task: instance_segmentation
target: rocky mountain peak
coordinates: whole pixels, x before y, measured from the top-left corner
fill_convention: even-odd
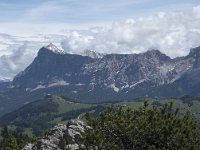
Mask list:
[[[152,49],[154,50],[149,50],[146,52],[142,54],[147,58],[151,59],[155,59],[163,61],[169,61],[172,59],[170,57],[164,54],[158,50],[156,50]]]
[[[193,68],[200,68],[200,46],[195,48],[190,49],[190,51],[189,55],[188,55],[184,58],[191,60],[193,63]]]
[[[164,54],[158,50],[154,49],[151,50],[147,50],[149,51],[145,52],[145,54],[158,55],[166,55]]]
[[[87,49],[83,51],[82,55],[84,56],[88,56],[92,58],[103,58],[104,54],[96,52],[97,51]]]
[[[200,58],[200,46],[195,48],[190,49],[190,52],[188,56],[190,57],[199,58]]]
[[[51,43],[50,44],[44,47],[45,48],[55,53],[62,54],[64,54],[64,50],[60,49],[55,45]]]

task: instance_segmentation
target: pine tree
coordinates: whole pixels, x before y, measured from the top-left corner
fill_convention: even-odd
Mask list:
[[[1,132],[1,136],[2,138],[0,142],[0,150],[19,150],[23,148],[26,144],[31,142],[30,138],[28,136],[21,133],[19,133],[13,130],[8,130],[8,127],[6,126],[4,126]]]
[[[119,149],[132,150],[130,149],[139,150],[146,150],[151,149],[160,150],[195,149],[200,149],[200,131],[197,127],[197,124],[195,120],[191,118],[189,111],[183,116],[179,115],[179,109],[173,109],[173,103],[166,104],[162,107],[154,107],[150,106],[145,101],[143,106],[137,110],[126,108],[120,106],[113,108],[108,108],[105,112],[101,113],[99,117],[93,118],[88,112],[86,115],[87,124],[92,128],[86,128],[85,134],[83,134],[83,144],[85,145],[85,149],[97,149],[106,150]]]
[[[16,139],[14,138],[12,138],[9,143],[9,147],[13,150],[17,150],[18,149],[18,145]]]
[[[2,131],[1,132],[2,140],[1,144],[2,143],[1,147],[3,148],[1,149],[7,149],[9,145],[9,136],[8,127],[6,126],[4,126]]]

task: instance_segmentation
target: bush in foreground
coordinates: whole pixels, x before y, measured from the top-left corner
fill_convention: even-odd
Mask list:
[[[178,109],[176,110],[172,109],[172,104],[167,104],[160,108],[156,107],[150,107],[146,101],[144,104],[139,110],[134,110],[120,106],[116,108],[108,108],[105,112],[101,113],[99,117],[95,118],[91,117],[89,113],[86,114],[86,118],[87,124],[92,128],[87,128],[85,133],[83,135],[83,144],[85,145],[85,149],[111,150],[115,149],[116,150],[146,150],[150,149],[169,150],[200,150],[200,131],[197,127],[197,123],[191,118],[189,113],[187,113],[182,116],[179,115]]]

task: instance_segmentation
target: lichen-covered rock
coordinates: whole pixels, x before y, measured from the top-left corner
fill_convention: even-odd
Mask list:
[[[26,145],[23,150],[63,150],[64,148],[68,148],[72,150],[76,150],[78,149],[80,144],[81,144],[81,133],[84,132],[84,128],[85,126],[83,122],[79,120],[71,120],[65,125],[66,124],[61,124],[56,126],[48,131],[45,137],[39,140],[35,143]]]
[[[23,150],[32,150],[32,149],[34,145],[35,144],[27,144],[24,148]]]
[[[72,120],[68,122],[67,126],[67,130],[66,130],[64,135],[68,142],[74,144],[74,143],[78,143],[80,141],[81,137],[81,133],[84,132],[84,123],[79,120]]]

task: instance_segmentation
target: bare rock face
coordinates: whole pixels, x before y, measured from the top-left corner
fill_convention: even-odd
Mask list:
[[[93,101],[95,98],[102,101],[106,99],[120,99],[126,96],[128,98],[138,97],[148,95],[166,97],[165,93],[157,94],[152,94],[153,92],[163,88],[163,86],[168,86],[172,84],[177,88],[176,83],[182,77],[186,74],[200,68],[200,47],[191,49],[191,51],[187,56],[179,58],[172,59],[164,54],[157,50],[153,50],[138,54],[102,54],[102,55],[90,50],[86,50],[84,56],[70,54],[66,54],[51,44],[49,46],[41,48],[38,53],[38,55],[30,66],[29,66],[22,72],[15,77],[12,83],[14,89],[26,89],[26,93],[32,94],[36,92],[38,96],[41,90],[51,93],[51,88],[54,88],[54,94],[63,95],[65,91],[69,95],[64,95],[75,99],[80,99],[84,101]],[[191,91],[186,90],[182,92],[190,95]],[[175,95],[181,96],[180,92],[176,90]],[[173,97],[174,94],[170,92],[166,94]],[[62,89],[64,90],[56,90],[56,88]],[[99,91],[103,92],[98,95]],[[199,92],[195,93],[197,96]],[[183,89],[186,87],[180,87]],[[78,91],[75,93],[72,91]],[[106,97],[102,97],[103,94]]]
[[[50,130],[48,131],[46,136],[35,143],[33,144],[27,144],[24,148],[23,150],[62,150],[66,148],[68,148],[72,150],[76,150],[78,149],[81,142],[81,133],[84,132],[84,128],[86,127],[82,121],[78,120],[71,120],[65,125],[66,124],[61,124],[56,126]]]
[[[64,137],[69,143],[74,144],[79,143],[79,142],[81,139],[81,133],[85,132],[84,131],[84,123],[79,120],[72,120],[68,122],[67,126],[67,130],[65,132]]]

